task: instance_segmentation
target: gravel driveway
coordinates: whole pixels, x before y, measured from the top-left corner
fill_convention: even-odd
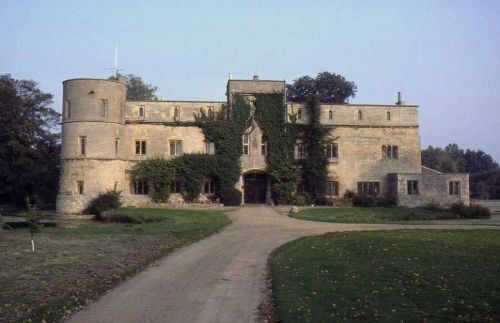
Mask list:
[[[108,293],[87,308],[77,313],[68,320],[71,322],[253,322],[258,320],[258,307],[263,300],[266,262],[270,253],[282,244],[300,237],[335,231],[353,231],[410,228],[443,229],[477,229],[481,228],[500,229],[500,226],[477,225],[413,225],[379,224],[336,224],[305,221],[287,217],[285,208],[261,206],[246,206],[227,214],[234,223],[219,233],[184,248],[160,260],[147,269]]]

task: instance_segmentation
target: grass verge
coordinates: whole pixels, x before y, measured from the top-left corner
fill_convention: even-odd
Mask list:
[[[383,223],[400,222],[430,220],[440,220],[457,219],[458,216],[450,212],[442,210],[434,210],[423,208],[386,207],[345,207],[343,208],[311,208],[302,210],[297,213],[291,213],[292,217],[305,220],[342,223]]]
[[[28,230],[12,230],[0,232],[0,285],[2,289],[0,296],[0,321],[58,321],[88,303],[155,260],[176,249],[196,241],[211,234],[229,223],[228,219],[221,213],[214,211],[204,211],[121,208],[113,212],[137,219],[140,224],[107,223],[94,221],[60,220],[57,228],[43,228],[41,232],[35,235],[36,252],[32,254]]]
[[[299,322],[364,321],[458,321],[498,321],[500,317],[500,285],[498,281],[500,274],[500,230],[453,230],[445,231],[417,230],[391,231],[336,233],[296,240],[278,249],[271,260],[271,271],[273,283],[273,292],[278,320],[285,322]]]

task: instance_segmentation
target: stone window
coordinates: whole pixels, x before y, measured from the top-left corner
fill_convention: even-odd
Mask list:
[[[180,107],[174,107],[174,111],[173,116],[174,121],[179,121],[180,119]]]
[[[215,153],[215,144],[213,142],[209,142],[205,141],[205,154],[214,155]]]
[[[387,111],[386,114],[386,119],[387,121],[391,121],[391,115],[390,111]]]
[[[261,155],[267,155],[267,142],[265,140],[264,135],[261,135]]]
[[[119,140],[120,140],[119,138],[115,138],[115,147],[114,145],[115,152],[115,156],[117,156],[119,151]]]
[[[67,119],[71,118],[71,102],[68,98],[65,102],[64,111],[64,115],[65,119]]]
[[[144,106],[139,106],[139,116],[140,118],[144,118],[145,116],[145,111]]]
[[[206,194],[214,194],[215,192],[215,182],[211,179],[206,179],[204,182],[203,189],[203,193]]]
[[[339,194],[339,182],[337,181],[327,181],[326,190],[325,196],[338,196]]]
[[[365,196],[378,196],[380,192],[380,182],[358,182],[358,195]]]
[[[461,183],[460,181],[449,181],[449,195],[453,195],[456,196],[460,195]]]
[[[171,193],[182,193],[182,182],[179,180],[175,180],[171,182],[170,189]]]
[[[330,109],[328,113],[328,118],[329,120],[333,120],[333,111]]]
[[[146,181],[143,179],[136,179],[133,184],[133,189],[132,193],[136,195],[148,195],[149,193],[149,187],[147,181]]]
[[[357,114],[357,118],[358,120],[362,120],[363,119],[363,115],[362,111],[358,110]]]
[[[302,110],[300,107],[297,112],[297,119],[301,120],[302,118]]]
[[[182,142],[181,140],[171,140],[170,143],[170,156],[179,156],[183,155]]]
[[[106,118],[108,117],[108,100],[103,99],[102,101],[101,99],[101,117]]]
[[[383,145],[381,149],[383,159],[398,159],[399,157],[399,153],[398,146],[384,145]]]
[[[249,135],[244,135],[243,138],[243,155],[249,155],[250,139]]]
[[[86,155],[86,154],[87,136],[82,136],[80,137],[79,138],[79,147],[80,155]]]
[[[142,140],[136,140],[135,143],[135,154],[138,155],[146,155],[146,141]]]
[[[338,147],[337,143],[330,143],[326,145],[326,154],[327,158],[338,158]]]
[[[305,145],[306,144],[298,142],[300,143],[296,143],[295,148],[295,159],[302,159],[306,157],[307,155],[306,148],[305,150]]]
[[[84,194],[84,181],[78,181],[76,182],[77,186],[77,193],[81,195]]]
[[[410,195],[419,195],[419,181],[417,180],[408,180],[407,183],[407,194]]]

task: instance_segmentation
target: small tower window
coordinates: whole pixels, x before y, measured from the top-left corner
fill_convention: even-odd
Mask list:
[[[78,194],[82,195],[83,193],[84,195],[84,181],[77,181],[77,190]]]
[[[333,111],[330,109],[328,113],[328,118],[329,120],[333,120]]]
[[[139,108],[139,116],[140,118],[144,118],[145,117],[145,113],[144,108],[145,107],[141,106]]]
[[[263,155],[267,155],[267,142],[266,142],[263,134],[261,137],[261,154]]]
[[[65,102],[65,106],[64,113],[65,119],[67,119],[71,118],[71,102],[68,98]]]
[[[121,139],[117,138],[115,140],[115,156],[119,155],[118,154],[119,148],[119,140]]]
[[[363,115],[362,111],[358,110],[357,114],[357,118],[358,120],[362,120],[363,119]]]
[[[386,114],[386,119],[387,121],[391,121],[391,115],[390,111],[387,111]]]
[[[297,117],[300,121],[302,118],[302,110],[300,107],[297,112]]]
[[[179,107],[175,107],[174,110],[174,121],[179,121],[180,119],[180,109]]]
[[[106,118],[108,117],[108,100],[103,100],[105,99],[101,100],[101,117]]]
[[[81,136],[80,138],[79,136],[79,141],[80,155],[86,155],[86,151],[87,137],[83,136]]]
[[[243,138],[243,155],[249,155],[249,144],[250,140],[249,135],[244,135]]]

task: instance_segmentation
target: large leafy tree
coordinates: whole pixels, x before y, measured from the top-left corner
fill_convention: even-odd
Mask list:
[[[445,173],[456,172],[464,172],[470,174],[471,185],[470,189],[472,197],[479,198],[500,198],[500,169],[499,165],[492,157],[481,150],[462,149],[456,144],[449,144],[443,149],[430,146],[422,151],[422,165],[426,166]]]
[[[52,100],[52,94],[42,92],[34,80],[15,80],[10,74],[0,75],[0,204],[26,205],[26,198],[30,197],[30,203],[44,204],[45,203],[54,203],[57,192],[59,172],[60,146],[58,129],[61,115],[51,108]]]
[[[158,88],[150,84],[145,83],[142,78],[133,74],[129,74],[126,76],[127,80],[127,100],[142,101],[157,100],[156,92]]]
[[[325,72],[318,73],[315,78],[308,76],[297,77],[292,84],[287,84],[287,100],[291,102],[305,102],[308,97],[314,96],[322,103],[347,103],[351,97],[355,96],[357,89],[356,83],[347,80],[341,75],[324,71]]]

